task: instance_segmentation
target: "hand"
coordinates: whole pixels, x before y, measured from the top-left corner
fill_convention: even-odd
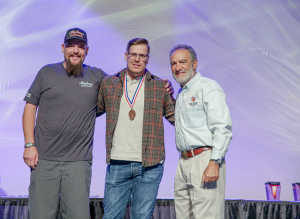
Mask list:
[[[165,86],[167,93],[168,91],[170,95],[173,95],[174,94],[174,90],[171,83],[168,79],[164,79],[162,80],[168,83],[165,85]]]
[[[215,162],[214,161],[210,161],[208,165],[203,174],[201,183],[205,182],[206,183],[210,183],[218,180],[219,176],[219,164],[215,164]]]
[[[24,151],[23,157],[24,161],[31,169],[35,169],[36,164],[37,166],[38,160],[38,152],[35,146],[33,146],[29,148],[25,148]]]

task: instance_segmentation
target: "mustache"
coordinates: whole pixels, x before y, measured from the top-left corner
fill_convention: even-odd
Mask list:
[[[81,58],[83,56],[80,54],[75,54],[73,53],[68,56],[70,57],[74,57],[75,56]]]
[[[185,70],[181,70],[177,71],[175,69],[174,73],[176,74],[181,73],[187,73],[189,71]]]

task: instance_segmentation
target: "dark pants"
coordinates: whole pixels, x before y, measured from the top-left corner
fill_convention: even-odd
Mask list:
[[[56,219],[60,206],[62,211],[62,217],[66,219],[90,219],[89,204],[89,195],[92,171],[91,167],[93,162],[89,161],[63,162],[39,160],[35,170],[32,170],[31,175],[31,180],[29,190],[29,211],[31,219]]]

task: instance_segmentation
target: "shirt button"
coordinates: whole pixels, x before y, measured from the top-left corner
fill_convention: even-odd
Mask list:
[[[179,135],[179,132],[178,133]]]
[[[129,90],[129,93],[131,93],[131,90]]]

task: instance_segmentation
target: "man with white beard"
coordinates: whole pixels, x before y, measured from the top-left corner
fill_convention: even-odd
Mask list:
[[[89,197],[92,169],[92,153],[96,111],[97,97],[101,81],[107,74],[100,69],[82,64],[89,50],[86,32],[78,28],[74,28],[67,31],[62,48],[64,55],[64,61],[59,63],[46,65],[40,70],[25,97],[26,103],[23,116],[23,127],[25,140],[24,161],[31,169],[31,177],[29,191],[29,211],[31,219],[56,219],[59,207],[61,207],[62,217],[73,219],[90,219],[89,206]],[[37,107],[39,108],[36,118]]]
[[[225,95],[222,89],[217,82],[201,76],[199,72],[196,72],[197,64],[197,56],[194,50],[191,46],[181,44],[176,46],[171,50],[169,55],[172,72],[175,79],[181,86],[176,99],[175,116],[176,142],[177,150],[181,152],[181,157],[178,164],[175,179],[174,195],[175,203],[176,217],[181,219],[190,218],[220,219],[224,218],[225,192],[225,182],[226,178],[225,161],[225,155],[232,137],[232,124],[229,110],[225,100]]]

